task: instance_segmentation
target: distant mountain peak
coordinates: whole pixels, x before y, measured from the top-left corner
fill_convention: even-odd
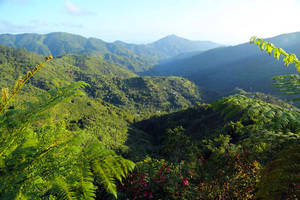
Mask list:
[[[191,41],[185,38],[181,37],[180,37],[174,34],[170,34],[172,35],[168,35],[156,41],[156,42],[165,41],[179,41],[177,40]]]
[[[159,49],[165,53],[169,55],[174,56],[184,53],[196,51],[198,52],[200,51],[204,51],[222,46],[222,45],[213,42],[207,41],[195,41],[180,37],[174,34],[171,34],[156,41],[150,44],[152,46],[157,49]]]
[[[164,37],[165,38],[183,38],[181,37],[180,37],[174,34],[171,34]]]

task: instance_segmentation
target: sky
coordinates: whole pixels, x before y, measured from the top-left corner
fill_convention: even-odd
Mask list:
[[[51,32],[67,32],[81,35],[87,37],[95,37],[108,42],[119,40],[131,43],[149,43],[171,34],[172,34],[192,40],[207,40],[227,45],[233,45],[249,41],[251,36],[265,37],[270,37],[285,33],[300,31],[300,0],[0,0],[0,34],[7,33],[15,34],[26,33],[38,33],[43,34]]]

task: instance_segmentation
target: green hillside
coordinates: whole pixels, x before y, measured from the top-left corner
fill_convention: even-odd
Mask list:
[[[275,89],[272,85],[271,78],[279,75],[296,73],[295,68],[283,68],[282,63],[275,60],[271,57],[263,53],[258,49],[248,44],[242,44],[236,46],[217,48],[186,58],[169,62],[155,67],[146,74],[155,75],[172,75],[184,77],[194,82],[199,86],[211,91],[217,92],[219,95],[215,96],[225,96],[231,93],[236,88],[240,88],[245,90],[254,92],[258,91],[266,93],[275,94]],[[300,32],[282,35],[273,38],[265,39],[269,41],[287,50],[287,52],[292,52],[299,56],[300,53],[299,42]]]
[[[59,56],[67,54],[84,54],[103,58],[110,63],[135,72],[140,72],[149,69],[161,60],[169,58],[178,54],[186,52],[211,49],[220,45],[210,42],[192,41],[173,36],[164,38],[154,43],[146,45],[140,45],[130,44],[119,41],[112,43],[108,43],[96,38],[86,38],[79,35],[70,34],[68,33],[57,32],[43,35],[37,34],[21,34],[17,35],[5,34],[0,35],[0,44],[16,48],[24,48],[42,55],[49,56],[47,55]]]
[[[110,64],[103,59],[95,57],[91,57],[84,55],[66,55],[64,56],[59,56],[50,63],[47,68],[40,72],[38,77],[32,78],[31,85],[43,90],[48,90],[64,86],[76,81],[84,81],[91,85],[85,89],[90,98],[96,99],[99,98],[111,104],[124,107],[138,109],[145,112],[148,110],[161,111],[161,112],[174,109],[178,109],[189,106],[196,102],[200,101],[200,95],[196,86],[189,81],[178,77],[140,77],[129,71]],[[0,54],[1,72],[1,87],[7,87],[13,85],[15,80],[37,63],[41,61],[42,57],[36,54],[20,50],[15,50],[7,47],[1,46]]]
[[[131,155],[132,158],[139,157],[144,157],[143,152],[152,145],[148,142],[147,136],[143,132],[136,128],[132,127],[131,123],[150,116],[162,114],[168,111],[181,109],[192,105],[197,102],[201,101],[200,95],[196,86],[189,81],[178,77],[140,77],[129,71],[110,64],[101,58],[91,57],[84,55],[66,55],[57,57],[38,72],[30,81],[16,98],[10,108],[17,109],[30,102],[44,102],[47,98],[47,93],[51,93],[59,88],[65,87],[78,81],[84,81],[90,85],[84,87],[84,93],[78,96],[73,96],[66,101],[52,108],[48,117],[55,121],[63,121],[68,130],[75,133],[79,131],[86,131],[98,138],[106,148],[113,149],[121,152],[126,155]],[[0,46],[0,87],[4,88],[8,87],[11,91],[16,79],[21,77],[43,60],[42,56],[20,49],[17,50],[9,47]]]

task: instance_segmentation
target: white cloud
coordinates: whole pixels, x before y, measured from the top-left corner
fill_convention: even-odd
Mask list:
[[[77,6],[73,3],[72,4],[71,0],[67,0],[66,2],[65,0],[65,9],[66,9],[68,13],[75,15],[88,15],[93,13],[89,11],[81,8]]]

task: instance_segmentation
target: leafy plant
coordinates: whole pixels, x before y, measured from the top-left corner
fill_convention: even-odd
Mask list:
[[[279,60],[281,55],[283,56],[284,65],[288,67],[291,64],[295,64],[295,68],[296,67],[298,72],[300,72],[300,62],[295,54],[289,54],[282,49],[283,48],[278,48],[274,46],[274,44],[267,42],[260,38],[254,36],[250,39],[250,43],[252,43],[258,45],[261,50],[267,52],[270,56],[273,52],[274,59],[275,57],[278,61]],[[273,78],[274,83],[273,83],[278,89],[279,87],[279,91],[286,95],[296,95],[300,93],[300,79],[299,75],[295,74],[294,75],[290,75],[278,76]],[[300,99],[300,98],[293,98],[292,101],[299,101]]]
[[[12,100],[26,82],[48,61],[53,57],[48,57],[45,62],[26,74],[26,78],[18,80],[14,89],[8,98],[2,96],[2,113],[0,116],[0,199],[56,199],[95,199],[96,195],[96,191],[99,187],[104,189],[116,198],[117,194],[115,181],[121,181],[128,173],[134,169],[134,163],[118,155],[113,151],[108,149],[91,133],[83,130],[73,131],[69,130],[65,122],[56,120],[55,116],[50,114],[56,106],[67,101],[76,96],[85,94],[79,89],[89,85],[81,81],[61,88],[50,90],[46,93],[38,97],[38,101],[25,103],[21,108],[12,108],[5,112],[4,111],[5,106]]]
[[[10,93],[8,88],[2,88],[2,91],[0,105],[0,115],[4,110],[5,108],[14,97],[21,89],[28,80],[33,77],[33,75],[49,61],[54,57],[50,56],[48,57],[46,57],[44,62],[36,66],[32,71],[28,71],[23,79],[21,78],[17,80],[13,89]]]
[[[252,36],[250,40],[250,43],[256,44],[262,51],[266,51],[269,55],[271,55],[273,50],[274,59],[275,57],[278,61],[281,55],[285,57],[283,59],[285,67],[286,66],[290,66],[289,65],[294,63],[299,73],[300,71],[300,62],[296,56],[295,54],[289,54],[285,52],[282,48],[278,48],[274,46],[274,44],[267,42],[260,38],[257,38],[256,36]]]

